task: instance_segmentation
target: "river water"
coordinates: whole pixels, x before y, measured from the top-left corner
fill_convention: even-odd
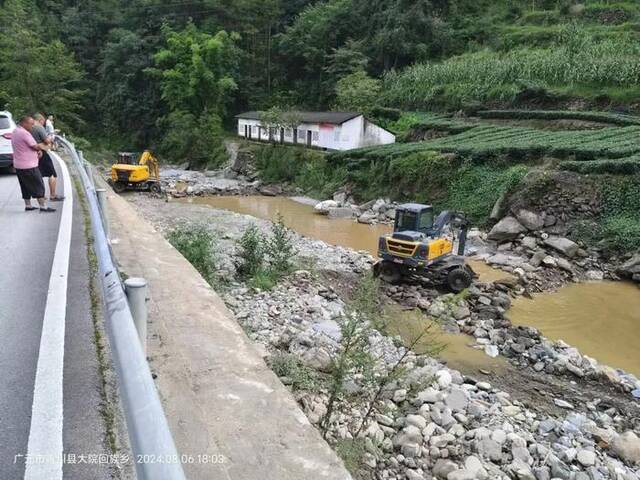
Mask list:
[[[598,361],[640,376],[640,289],[634,285],[620,282],[570,284],[557,292],[539,295],[533,300],[522,298],[515,301],[509,313],[509,318],[516,324],[537,327],[548,337],[555,340],[562,339]],[[222,197],[191,197],[187,201],[245,214],[272,221],[279,213],[288,227],[304,236],[321,240],[329,244],[343,246],[376,254],[378,238],[392,230],[389,225],[366,225],[355,222],[351,219],[331,219],[315,213],[311,205],[282,197],[242,196]],[[466,347],[472,342],[467,336],[442,333],[438,339],[448,347],[440,354],[453,367],[466,372],[473,368],[492,369],[500,368],[501,360],[488,357],[481,351]],[[399,334],[409,343],[413,335],[425,325],[425,319],[401,317],[403,321],[394,321],[390,327],[392,333]],[[467,261],[480,276],[481,281],[492,281],[509,275],[478,261]]]

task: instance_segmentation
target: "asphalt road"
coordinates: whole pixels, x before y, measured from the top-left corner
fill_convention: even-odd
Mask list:
[[[56,213],[25,212],[16,175],[0,173],[0,480],[112,479],[116,470],[115,461],[107,445],[107,431],[102,412],[102,383],[99,372],[89,292],[89,272],[82,210],[75,191],[63,191],[67,198],[66,212],[62,203],[53,204],[59,209]],[[58,164],[57,169],[60,177],[63,171]],[[64,181],[59,178],[60,190]]]

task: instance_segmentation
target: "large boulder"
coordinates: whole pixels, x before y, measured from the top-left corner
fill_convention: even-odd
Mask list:
[[[542,216],[528,210],[522,209],[518,211],[516,217],[518,222],[528,229],[528,230],[535,231],[542,229],[544,226],[544,220]]]
[[[630,464],[640,464],[640,439],[633,431],[628,431],[614,438],[611,447],[612,451],[620,458],[624,461]]]
[[[337,202],[333,200],[327,200],[317,203],[314,208],[316,212],[325,215],[327,215],[331,209],[335,209],[339,206]]]
[[[552,248],[569,257],[574,257],[578,253],[579,247],[576,243],[564,237],[551,236],[544,240],[544,244]]]
[[[500,242],[512,240],[518,237],[519,234],[528,230],[514,217],[508,216],[498,222],[491,230],[488,235],[488,239]]]
[[[640,253],[633,255],[633,257],[618,268],[618,273],[622,276],[629,278],[633,278],[635,274],[636,275],[640,274]]]

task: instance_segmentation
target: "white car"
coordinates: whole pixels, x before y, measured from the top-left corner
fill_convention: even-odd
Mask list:
[[[13,151],[11,142],[12,134],[16,126],[14,121],[10,112],[4,111],[0,111],[0,168],[13,168]]]

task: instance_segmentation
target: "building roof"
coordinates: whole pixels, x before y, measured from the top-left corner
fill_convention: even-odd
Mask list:
[[[396,208],[399,210],[403,210],[415,212],[419,212],[427,208],[432,208],[432,206],[430,205],[421,204],[413,203],[406,203],[401,205],[400,205]]]
[[[294,112],[301,117],[300,118],[302,123],[326,123],[338,125],[342,124],[363,114],[354,112]],[[255,120],[261,120],[261,112],[257,111],[251,111],[236,115],[236,118]]]

